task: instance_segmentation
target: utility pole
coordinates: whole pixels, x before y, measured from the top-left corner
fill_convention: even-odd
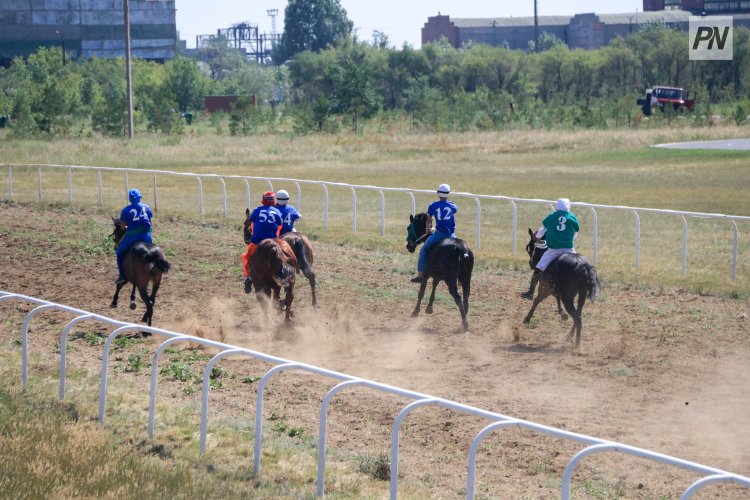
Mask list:
[[[128,138],[132,139],[134,135],[133,128],[134,128],[133,115],[132,88],[131,55],[130,23],[129,4],[129,0],[124,0],[124,19],[125,41],[125,53],[126,71],[127,93],[128,121]]]
[[[535,52],[539,52],[539,42],[538,19],[538,15],[537,0],[534,0],[534,24],[535,46]]]
[[[275,49],[276,41],[276,17],[278,14],[278,9],[267,9],[267,13],[271,18],[271,40],[272,50]]]
[[[62,64],[64,67],[66,63],[65,48],[64,32],[61,30],[57,30],[54,32],[60,36],[61,44],[62,60]]]

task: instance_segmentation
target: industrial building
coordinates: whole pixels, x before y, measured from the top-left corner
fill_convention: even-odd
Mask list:
[[[41,47],[60,47],[68,59],[99,57],[104,58],[124,57],[125,53],[124,0],[0,0],[0,64],[7,66],[14,57],[26,57]],[[129,12],[132,56],[147,60],[164,61],[176,57],[178,39],[176,20],[175,0],[129,0]]]
[[[656,22],[663,23],[671,29],[685,31],[689,29],[689,17],[695,15],[732,15],[735,26],[750,27],[750,0],[643,0],[643,11],[618,14],[605,14],[585,13],[566,16],[550,16],[498,18],[451,18],[447,15],[430,16],[422,29],[422,44],[433,43],[444,37],[452,46],[459,48],[470,42],[525,50],[529,50],[529,42],[533,42],[538,34],[545,32],[556,36],[571,48],[594,49],[607,45],[614,38],[632,33],[641,25]]]

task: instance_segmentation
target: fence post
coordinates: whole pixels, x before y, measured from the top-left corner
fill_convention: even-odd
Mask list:
[[[102,207],[103,205],[103,199],[102,178],[102,174],[100,169],[97,169],[98,190],[99,200],[99,206]]]
[[[124,172],[124,179],[125,195],[126,203],[129,202],[128,191],[129,193],[129,185],[128,172],[126,169]]]
[[[219,177],[220,183],[221,183],[223,198],[223,214],[226,219],[227,216],[227,196],[226,185],[224,177]]]
[[[477,249],[481,248],[481,204],[478,196],[475,196],[476,210],[476,245]]]
[[[329,203],[329,195],[327,186],[325,184],[321,184],[322,187],[324,192],[324,226],[323,224],[324,230],[328,228]]]
[[[635,217],[636,222],[635,249],[636,253],[635,258],[635,267],[638,268],[640,264],[640,253],[641,247],[640,243],[641,231],[641,224],[640,218],[636,210],[633,210],[633,214]]]
[[[353,214],[352,223],[352,232],[357,233],[357,205],[356,192],[353,186],[350,186],[351,191],[352,195],[352,210]]]
[[[199,211],[200,215],[204,215],[203,191],[202,180],[200,176],[196,176],[197,182],[198,182],[199,196]]]
[[[510,200],[512,208],[512,255],[515,255],[517,250],[517,230],[518,220],[517,205],[514,200]]]
[[[736,280],[737,265],[738,249],[738,228],[735,220],[731,220],[733,227],[733,243],[731,275],[732,281]]]
[[[38,201],[41,202],[43,197],[42,194],[42,173],[41,168],[38,168]]]
[[[688,234],[688,230],[687,221],[684,215],[680,215],[683,225],[683,231],[682,254],[682,272],[684,275],[687,271],[687,252]]]
[[[155,173],[153,176],[153,186],[154,206],[154,211],[157,212],[158,210],[158,206],[157,199],[158,201],[157,194],[157,177]]]
[[[68,185],[69,203],[72,207],[73,203],[73,195],[72,174],[72,170],[70,167],[68,170]]]
[[[299,212],[301,213],[302,211],[302,194],[301,187],[299,182],[295,182],[297,193],[297,207]]]
[[[8,166],[8,194],[9,202],[12,202],[13,188],[12,189],[13,184],[12,175],[13,172],[12,167]]]
[[[592,212],[593,218],[593,261],[596,266],[598,259],[598,215],[594,207],[592,205],[590,208]]]
[[[381,237],[385,237],[385,201],[384,194],[382,190],[379,190],[381,209]]]

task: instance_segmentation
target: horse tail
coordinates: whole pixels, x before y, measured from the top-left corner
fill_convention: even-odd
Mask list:
[[[157,270],[163,273],[167,273],[172,265],[166,260],[164,255],[160,248],[156,246],[148,248],[144,255],[144,259],[147,263],[147,270],[151,275]]]
[[[292,247],[295,254],[298,258],[298,265],[302,273],[306,275],[309,273],[310,269],[311,260],[308,254],[305,243],[301,237],[296,237],[293,242]]]
[[[278,246],[276,246],[273,253],[275,273],[273,278],[277,285],[281,287],[287,287],[292,284],[296,273],[296,268],[287,259],[282,248]]]
[[[588,284],[588,289],[587,298],[592,302],[594,302],[600,290],[600,283],[596,267],[590,265],[586,268]]]

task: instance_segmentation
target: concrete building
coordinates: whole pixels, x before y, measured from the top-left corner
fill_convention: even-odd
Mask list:
[[[538,31],[540,35],[544,32],[553,34],[567,44],[568,48],[594,49],[604,46],[618,36],[625,36],[637,30],[640,25],[656,22],[662,23],[674,30],[688,31],[689,18],[693,13],[683,10],[666,10],[620,14],[602,14],[586,13],[569,16],[538,16]],[[529,50],[529,42],[535,41],[535,28],[534,17],[502,18],[459,18],[451,19],[448,15],[429,17],[422,30],[422,44],[433,43],[444,37],[456,48],[462,47],[469,42],[486,44],[493,46],[505,46],[512,49]],[[733,14],[734,26],[750,26],[750,14]],[[750,4],[750,1],[734,2],[724,2]],[[644,4],[650,0],[644,0]]]
[[[15,57],[25,57],[42,47],[57,46],[64,50],[68,59],[98,57],[106,58],[123,57],[125,53],[124,28],[124,0],[0,0],[0,64],[8,64]],[[176,55],[178,39],[176,28],[175,0],[129,0],[131,44],[131,55],[138,58],[160,61],[171,59]]]
[[[643,0],[643,11],[683,10],[688,11],[696,15],[704,14],[711,15],[750,13],[750,2],[743,0]]]

